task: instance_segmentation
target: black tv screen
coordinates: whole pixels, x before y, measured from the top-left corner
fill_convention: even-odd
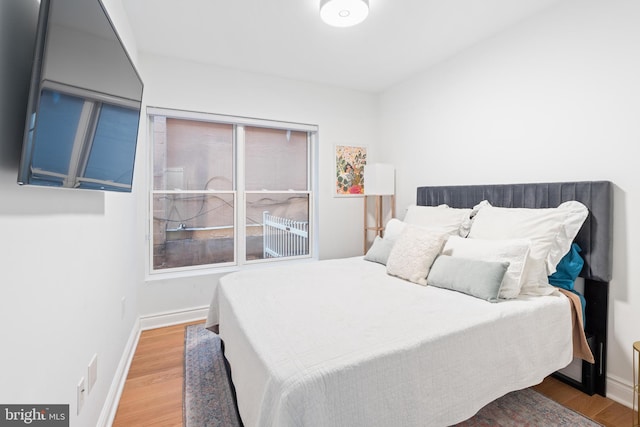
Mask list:
[[[131,192],[142,96],[143,84],[100,0],[42,0],[40,9],[24,139],[18,178],[18,184]]]

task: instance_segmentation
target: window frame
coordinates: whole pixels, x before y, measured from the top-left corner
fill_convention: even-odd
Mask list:
[[[317,239],[318,235],[317,214],[318,171],[317,173],[318,125],[262,119],[148,106],[146,115],[148,124],[147,183],[147,231],[146,240],[147,248],[146,279],[150,280],[199,275],[224,273],[274,262],[299,262],[317,258]],[[307,189],[292,191],[297,194],[308,194],[309,203],[309,226],[308,237],[309,253],[304,255],[276,258],[246,260],[246,194],[269,193],[287,193],[287,191],[253,190],[245,190],[245,151],[245,127],[254,127],[307,132]],[[223,263],[177,267],[162,269],[153,269],[153,199],[157,194],[177,194],[197,193],[202,194],[234,194],[234,261]],[[154,163],[153,116],[163,116],[167,118],[210,122],[233,125],[233,184],[233,189],[228,191],[212,190],[195,191],[191,190],[155,190],[153,177]]]

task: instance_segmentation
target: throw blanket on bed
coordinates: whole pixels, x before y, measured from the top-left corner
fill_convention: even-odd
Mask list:
[[[559,288],[558,290],[566,296],[571,301],[572,321],[573,351],[574,358],[579,358],[590,363],[595,363],[595,359],[587,342],[584,330],[582,314],[582,305],[580,297],[572,291]]]

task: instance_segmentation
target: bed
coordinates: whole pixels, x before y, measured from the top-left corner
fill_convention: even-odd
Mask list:
[[[210,307],[207,327],[219,329],[236,392],[239,412],[245,426],[448,426],[469,418],[489,402],[509,392],[537,384],[548,375],[568,365],[573,359],[571,302],[557,291],[547,295],[520,295],[494,303],[473,295],[436,286],[422,286],[389,273],[389,265],[357,257],[236,272],[222,278]],[[603,394],[606,369],[606,303],[611,266],[611,184],[607,182],[584,182],[451,187],[418,187],[417,206],[448,205],[450,209],[472,208],[486,200],[492,207],[523,208],[554,208],[566,201],[580,201],[590,212],[574,238],[583,250],[586,306],[585,328],[595,357],[595,364],[587,363],[580,379],[563,378],[573,385]],[[512,264],[487,262],[478,265],[505,272]],[[407,235],[416,233],[401,232],[403,245]],[[396,249],[388,261],[399,257]]]

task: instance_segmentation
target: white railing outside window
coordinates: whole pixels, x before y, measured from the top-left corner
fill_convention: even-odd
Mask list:
[[[267,210],[263,214],[263,244],[264,258],[272,258],[307,255],[309,246],[308,243],[308,221],[297,221],[271,215]]]

